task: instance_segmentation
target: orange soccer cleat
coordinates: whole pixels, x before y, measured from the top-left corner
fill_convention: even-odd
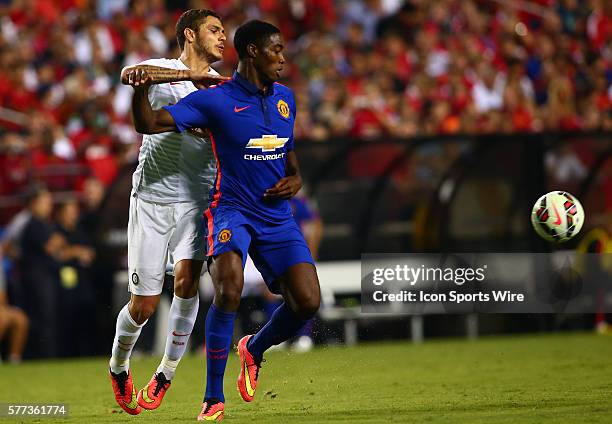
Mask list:
[[[241,364],[241,368],[237,383],[237,387],[244,401],[249,402],[253,400],[255,393],[259,371],[261,367],[261,361],[257,362],[247,349],[247,344],[252,335],[248,335],[239,340],[237,349]]]
[[[154,375],[146,386],[138,392],[138,404],[143,408],[149,410],[155,409],[159,407],[166,392],[171,385],[171,381],[167,380],[163,372],[155,373]]]
[[[116,374],[109,370],[111,381],[117,404],[126,412],[132,415],[140,415],[141,409],[137,401],[137,396],[134,388],[131,374],[129,370]]]
[[[207,401],[202,404],[202,409],[200,413],[197,418],[198,421],[221,421],[224,417],[224,403],[220,402],[213,403],[211,404]]]

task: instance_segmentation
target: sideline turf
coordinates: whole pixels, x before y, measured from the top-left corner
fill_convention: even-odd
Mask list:
[[[256,400],[249,404],[242,402],[235,387],[235,379],[239,369],[236,355],[231,355],[226,376],[226,423],[268,422],[281,423],[431,423],[612,423],[612,337],[589,334],[563,334],[514,337],[483,338],[477,341],[454,340],[428,341],[418,347],[409,343],[363,344],[353,348],[336,347],[322,348],[303,355],[280,352],[269,353],[261,375]],[[0,418],[0,422],[88,423],[135,422],[143,423],[194,422],[199,410],[205,377],[204,357],[190,356],[184,359],[160,409],[131,417],[124,413],[115,405],[107,370],[107,358],[60,361],[29,362],[17,367],[0,365],[0,403],[52,403],[65,402],[70,406],[69,419],[12,419]],[[157,358],[132,360],[132,371],[138,389],[147,383],[157,364]]]

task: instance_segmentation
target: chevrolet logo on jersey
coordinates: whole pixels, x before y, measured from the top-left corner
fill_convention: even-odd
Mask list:
[[[278,138],[277,135],[262,135],[262,138],[251,138],[245,148],[261,148],[263,152],[270,152],[282,147],[286,144],[289,138]]]

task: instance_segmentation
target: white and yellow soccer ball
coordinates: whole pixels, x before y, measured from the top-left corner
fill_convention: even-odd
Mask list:
[[[550,242],[560,243],[569,240],[577,235],[580,231],[583,225],[585,217],[584,210],[580,202],[574,196],[567,192],[561,191],[554,191],[541,196],[537,201],[533,207],[531,215],[531,221],[534,228],[538,235]]]

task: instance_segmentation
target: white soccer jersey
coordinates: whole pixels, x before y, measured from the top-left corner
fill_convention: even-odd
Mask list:
[[[206,201],[215,177],[216,165],[209,137],[202,137],[189,133],[166,132],[152,135],[143,135],[143,140],[140,148],[137,168],[133,175],[133,191],[143,200],[156,203],[199,202]],[[173,104],[197,89],[190,80],[170,83],[152,85],[149,90],[149,99],[154,110]],[[139,64],[182,70],[188,70],[187,66],[178,59],[168,59],[160,58],[145,61]],[[209,74],[219,75],[216,71],[210,68]]]

